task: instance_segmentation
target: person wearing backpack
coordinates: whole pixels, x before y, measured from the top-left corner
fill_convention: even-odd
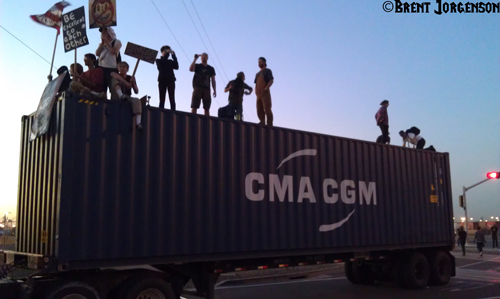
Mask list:
[[[382,134],[382,138],[378,139],[377,138],[377,142],[382,143],[390,143],[389,132],[389,121],[388,117],[387,108],[389,105],[389,101],[387,100],[383,100],[380,104],[381,106],[377,112],[375,116],[376,122],[378,127],[379,126],[380,127]]]
[[[121,41],[117,39],[114,30],[110,27],[102,27],[98,30],[101,32],[101,42],[98,47],[95,54],[99,57],[98,66],[103,69],[105,89],[109,88],[111,95],[111,99],[118,100],[118,97],[112,85],[112,81],[111,74],[113,72],[118,73],[117,64],[121,61],[121,57],[119,52],[122,45]]]
[[[406,135],[411,143],[416,146],[417,149],[423,149],[425,145],[426,141],[425,140],[420,134],[420,130],[416,127],[411,127],[410,129],[406,130]]]

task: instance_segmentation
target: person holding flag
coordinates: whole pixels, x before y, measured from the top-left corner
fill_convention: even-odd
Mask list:
[[[60,1],[52,6],[45,14],[37,15],[32,15],[30,16],[32,20],[40,24],[57,29],[57,33],[54,48],[50,70],[48,77],[49,81],[53,80],[52,79],[52,71],[57,41],[57,39],[60,33],[61,22],[61,18],[62,14],[64,8],[71,4],[65,1]]]

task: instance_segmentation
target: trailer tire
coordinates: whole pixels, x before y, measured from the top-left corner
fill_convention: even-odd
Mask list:
[[[50,292],[48,296],[44,297],[47,299],[55,299],[74,298],[77,296],[82,299],[100,299],[100,297],[96,290],[91,286],[85,283],[79,282],[69,282],[58,286]]]
[[[429,281],[429,285],[436,286],[440,286],[445,285],[449,282],[451,277],[452,267],[451,261],[448,255],[442,251],[438,251],[433,253],[433,254],[429,256],[430,276]]]
[[[358,283],[354,276],[353,271],[353,263],[349,261],[348,261],[344,263],[344,270],[346,278],[352,283],[354,284],[358,284]]]
[[[375,281],[375,277],[371,267],[363,263],[351,262],[350,261],[345,263],[344,267],[346,276],[350,282],[354,284],[369,285]]]
[[[429,265],[427,260],[423,254],[418,252],[414,252],[407,256],[409,257],[402,263],[402,277],[404,282],[404,286],[410,289],[422,289],[426,287],[429,281],[430,272]]]
[[[140,299],[144,298],[157,299],[174,299],[175,297],[174,293],[170,284],[165,280],[161,278],[157,277],[145,276],[147,277],[134,277],[128,280],[123,283],[121,288],[118,292],[118,296],[115,298],[126,299]]]

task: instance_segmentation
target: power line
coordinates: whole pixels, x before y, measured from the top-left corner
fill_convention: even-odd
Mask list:
[[[6,29],[1,25],[0,26],[3,30],[4,30],[21,43],[37,55],[45,61],[50,65],[51,63],[35,51],[30,47],[27,45],[13,34]],[[53,69],[57,69],[54,67],[53,65]]]
[[[191,3],[197,16],[200,23],[203,29],[212,48],[214,52],[216,58],[218,62],[222,69],[223,73],[228,81],[230,81],[220,60],[216,52],[215,48],[212,43],[206,30],[200,17],[192,0],[190,0]],[[246,120],[245,114],[243,111],[243,116]],[[199,35],[201,36],[198,30],[197,28],[197,30]],[[194,22],[191,17],[192,22],[195,23]],[[187,7],[184,5],[186,8],[187,11]],[[205,46],[206,47],[205,43],[203,42]],[[182,0],[183,2],[184,4],[184,0]],[[226,84],[225,81],[224,84]],[[189,10],[188,13],[189,15]]]
[[[195,28],[198,33],[199,36],[202,41],[202,42],[207,50],[208,50],[208,48],[203,39],[193,19],[190,14],[188,9],[184,2],[184,0],[181,0],[181,1],[183,4]],[[226,83],[222,75],[221,74],[221,78],[224,84],[225,86],[226,84]],[[215,97],[214,99],[220,107],[220,104]],[[214,65],[217,70],[218,73],[219,71],[215,64]]]
[[[182,47],[180,43],[175,36],[173,32],[169,26],[161,13],[157,7],[153,0],[151,0],[151,1],[154,6],[165,24],[171,33],[177,43],[181,49],[182,51],[185,55],[188,61],[190,61],[189,57],[188,56]]]
[[[203,29],[211,46],[218,61],[220,65],[227,80],[229,81],[229,79],[218,56],[214,47],[204,26],[198,13],[196,9],[192,0],[190,0],[191,3]]]
[[[185,4],[184,0],[181,0],[195,28],[203,44],[207,50],[209,49],[207,45],[205,43],[202,37],[200,32],[197,27],[186,5]],[[219,74],[221,74],[221,78],[223,81],[225,85],[226,83],[222,75],[222,73]],[[218,73],[219,73],[219,71],[216,64],[214,64],[215,68],[216,68]]]

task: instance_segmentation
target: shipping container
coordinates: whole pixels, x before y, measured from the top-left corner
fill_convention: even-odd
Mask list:
[[[18,228],[16,252],[6,254],[7,260],[27,256],[49,273],[118,266],[192,264],[211,262],[211,271],[230,261],[245,261],[250,264],[263,259],[297,262],[302,258],[329,259],[348,257],[378,258],[407,250],[422,252],[439,249],[447,253],[454,243],[449,154],[379,144],[372,142],[217,118],[144,106],[142,116],[143,130],[135,129],[130,103],[100,100],[68,94],[55,104],[51,116],[49,132],[30,142],[30,133],[34,115],[22,117],[18,201]],[[454,275],[454,261],[448,252],[450,274]],[[221,267],[219,272],[235,270]]]

